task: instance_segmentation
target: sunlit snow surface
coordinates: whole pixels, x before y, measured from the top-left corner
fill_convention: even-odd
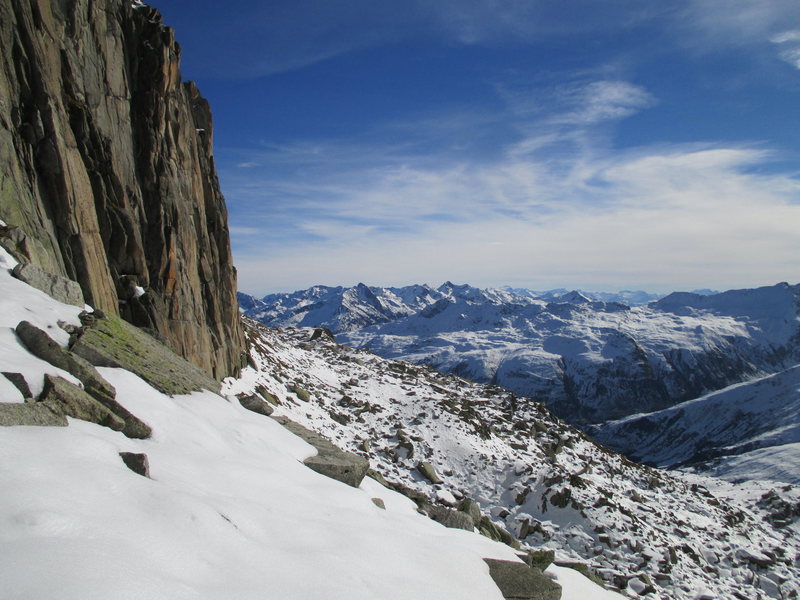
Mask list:
[[[68,428],[0,427],[0,596],[3,600],[22,599],[96,600],[267,599],[501,599],[501,594],[490,578],[482,557],[515,559],[513,550],[479,535],[445,528],[417,514],[411,501],[368,480],[357,490],[308,470],[300,461],[313,453],[313,449],[268,418],[243,410],[238,403],[209,392],[173,397],[164,396],[130,373],[116,369],[100,369],[117,390],[119,402],[154,428],[151,440],[133,440],[106,428],[71,419]],[[11,329],[22,317],[46,329],[62,343],[67,340],[55,324],[60,319],[77,323],[78,308],[61,305],[7,275],[8,257],[3,253],[0,276],[0,353],[4,370],[20,370],[36,386],[44,373],[59,371],[31,356],[17,342]],[[564,600],[616,597],[573,573],[554,568],[554,574],[565,586]],[[151,480],[133,473],[121,461],[118,452],[145,452],[149,457]],[[383,497],[386,511],[374,506],[371,497]],[[21,401],[13,394],[6,398],[7,387],[0,388],[4,401]]]

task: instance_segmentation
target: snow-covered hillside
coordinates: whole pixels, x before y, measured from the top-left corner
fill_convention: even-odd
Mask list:
[[[0,595],[3,599],[64,600],[139,598],[172,600],[361,599],[408,600],[454,598],[473,600],[499,600],[503,597],[490,576],[484,557],[520,562],[512,549],[476,533],[446,528],[417,513],[415,503],[367,478],[357,489],[313,472],[300,463],[315,450],[266,416],[245,410],[236,399],[205,391],[172,397],[162,394],[135,375],[122,369],[100,368],[101,375],[116,388],[116,400],[153,428],[150,439],[132,439],[107,427],[71,418],[67,427],[0,426]],[[65,345],[68,337],[58,322],[77,325],[80,308],[61,304],[7,274],[12,260],[0,248],[0,358],[4,372],[22,373],[37,396],[45,373],[57,374],[75,382],[71,375],[29,354],[13,333],[19,319],[29,320]],[[571,569],[551,565],[547,572],[563,586],[562,600],[619,599]],[[149,461],[149,477],[137,474],[123,463],[122,452],[145,453]],[[0,376],[3,407],[24,401],[18,389]],[[381,498],[383,509],[372,498]]]
[[[613,440],[614,446],[634,460],[661,467],[689,466],[735,480],[750,479],[767,479],[800,484],[800,365],[787,370],[726,388],[664,410],[644,415],[638,415],[599,426],[589,433],[603,444]]]
[[[578,292],[565,293],[548,302],[508,290],[484,290],[447,283],[435,290],[424,285],[407,288],[320,288],[269,297],[263,302],[242,298],[245,313],[271,326],[321,326],[331,329],[340,341],[375,352],[382,356],[424,364],[480,382],[494,383],[522,395],[541,399],[556,413],[575,424],[595,423],[662,409],[734,383],[788,368],[800,361],[799,286],[783,284],[751,290],[738,290],[707,296],[690,293],[673,294],[647,306],[630,307],[621,303],[596,301]]]
[[[225,380],[226,393],[257,393],[275,403],[277,411],[325,435],[347,449],[364,454],[383,477],[420,501],[447,504],[469,497],[497,524],[513,534],[525,547],[554,549],[558,562],[583,562],[610,586],[615,586],[630,595],[666,599],[787,597],[799,591],[798,524],[795,516],[778,526],[769,520],[775,511],[800,506],[800,489],[756,483],[736,487],[721,481],[688,474],[678,474],[641,467],[593,443],[581,433],[555,418],[542,406],[495,386],[477,384],[418,365],[392,361],[336,344],[321,329],[251,329],[252,363],[239,380]],[[420,464],[429,462],[440,482],[436,484],[421,472]]]

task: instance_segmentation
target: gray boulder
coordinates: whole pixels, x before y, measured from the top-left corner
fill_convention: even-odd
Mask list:
[[[49,273],[34,264],[19,264],[12,270],[12,275],[18,279],[42,291],[57,300],[63,303],[82,307],[85,303],[82,290],[78,283],[61,276]]]
[[[490,570],[490,575],[497,585],[506,600],[557,600],[561,598],[562,590],[560,586],[542,573],[539,569],[531,567],[523,563],[492,559],[484,559]]]
[[[82,389],[61,377],[45,374],[44,389],[40,397],[40,402],[55,413],[95,423],[119,431],[123,429],[125,422],[88,394]]]
[[[555,560],[555,554],[554,550],[537,550],[533,551],[529,551],[525,554],[519,557],[530,566],[535,567],[543,571]]]
[[[63,348],[57,343],[44,331],[26,321],[21,321],[16,328],[16,334],[30,352],[39,358],[70,373],[83,383],[87,392],[98,398],[103,397],[113,400],[116,394],[115,389],[99,373],[89,362]]]
[[[150,427],[115,400],[116,391],[112,385],[102,377],[95,367],[82,357],[64,349],[58,344],[44,331],[25,321],[21,321],[16,328],[17,335],[29,351],[36,356],[47,362],[70,373],[82,382],[87,393],[123,420],[125,424],[121,432],[128,437],[141,439],[149,437],[152,432]]]
[[[58,414],[42,403],[0,403],[0,426],[68,426],[67,420],[63,414]]]
[[[476,527],[479,526],[482,517],[480,507],[477,502],[469,498],[464,498],[458,506],[458,510],[465,513],[469,516]]]
[[[237,397],[242,407],[253,412],[267,416],[271,416],[274,411],[273,407],[268,403],[256,395],[250,394],[239,394]]]
[[[440,523],[446,527],[461,529],[472,532],[474,529],[474,524],[471,518],[467,513],[441,506],[430,506],[427,512],[429,517],[433,520]]]
[[[310,444],[317,450],[318,454],[305,460],[304,465],[319,473],[342,482],[353,487],[358,487],[369,469],[369,461],[361,456],[341,450],[324,437],[296,423],[285,417],[275,417],[275,420],[291,432]]]
[[[434,484],[438,484],[443,483],[441,479],[438,475],[436,471],[434,466],[429,462],[425,461],[426,462],[420,462],[417,466],[417,470],[427,479]]]

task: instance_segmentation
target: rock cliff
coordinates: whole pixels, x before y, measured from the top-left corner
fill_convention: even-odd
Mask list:
[[[179,69],[180,47],[156,10],[124,0],[10,0],[0,3],[0,217],[9,226],[15,252],[21,259],[79,282],[88,303],[158,333],[180,354],[219,379],[239,369],[244,343],[236,301],[236,274],[231,255],[225,204],[218,185],[212,153],[212,121],[209,107],[192,82],[182,82]]]

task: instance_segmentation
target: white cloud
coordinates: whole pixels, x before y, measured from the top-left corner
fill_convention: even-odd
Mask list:
[[[555,122],[582,124],[591,124],[603,121],[622,119],[654,104],[656,99],[643,88],[625,81],[594,81],[583,85],[571,86],[561,91],[557,96],[562,105],[573,106],[572,110],[556,117]]]
[[[779,57],[800,70],[800,30],[789,30],[773,36],[770,41],[779,46]]]
[[[674,148],[584,165],[583,173],[561,181],[540,165],[523,162],[439,171],[411,171],[388,173],[352,195],[349,201],[335,207],[336,219],[307,220],[303,226],[315,228],[324,239],[295,245],[270,246],[268,253],[237,256],[241,287],[255,291],[278,288],[298,288],[317,283],[343,284],[361,281],[383,285],[452,279],[480,285],[522,284],[537,287],[573,286],[670,288],[675,287],[729,287],[774,283],[800,273],[800,245],[795,224],[800,222],[799,183],[786,175],[754,175],[748,171],[767,159],[762,151],[731,148]],[[425,220],[426,210],[434,209],[459,219]],[[349,219],[360,212],[373,224],[365,225]]]
[[[274,172],[244,173],[235,169],[224,176],[233,225],[264,228],[263,236],[233,236],[241,289],[254,293],[302,288],[318,283],[340,285],[362,282],[384,285],[455,280],[481,285],[525,285],[533,287],[644,288],[667,291],[672,288],[729,287],[765,284],[788,279],[800,271],[800,239],[795,230],[800,218],[800,183],[789,175],[769,172],[770,154],[763,149],[714,144],[653,147],[613,153],[602,133],[608,121],[622,119],[657,102],[647,90],[628,81],[605,79],[571,84],[554,90],[554,99],[540,99],[541,110],[528,116],[511,106],[520,134],[489,157],[443,152],[414,153],[413,131],[392,145],[371,139],[302,143],[268,149],[269,155],[256,158],[263,165],[279,165]],[[460,115],[458,126],[471,131],[468,115]],[[431,134],[426,124],[419,135]]]

